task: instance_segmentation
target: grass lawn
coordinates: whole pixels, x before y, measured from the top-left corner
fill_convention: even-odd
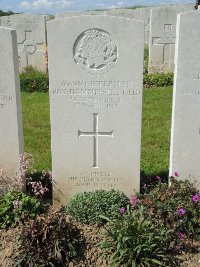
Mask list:
[[[141,171],[145,175],[167,175],[169,158],[169,148],[170,134],[171,116],[172,94],[172,90],[171,86],[166,88],[162,88],[144,89],[143,102],[143,114],[142,137]],[[35,168],[39,171],[46,169],[51,169],[51,158],[50,135],[49,101],[48,93],[26,93],[22,92],[23,117],[24,129],[25,147],[25,151],[33,155],[35,162]]]
[[[24,151],[33,155],[35,163],[34,167],[39,171],[41,171],[44,169],[51,169],[51,154],[50,131],[50,125],[49,102],[49,97],[48,93],[28,93],[22,92],[22,106],[23,114],[24,136]]]

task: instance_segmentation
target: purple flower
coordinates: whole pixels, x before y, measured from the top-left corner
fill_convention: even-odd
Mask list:
[[[130,202],[132,205],[136,205],[137,201],[137,197],[135,196],[131,196]]]
[[[183,208],[179,208],[177,211],[177,214],[181,216],[183,216],[186,212],[187,211]]]
[[[20,204],[20,201],[18,199],[13,201],[13,205],[14,209],[15,209],[19,208]]]
[[[120,213],[123,214],[125,213],[126,209],[123,207],[120,208]]]
[[[185,238],[185,234],[181,232],[178,232],[177,234],[180,239],[184,239]]]
[[[193,202],[197,203],[199,200],[199,196],[200,195],[196,194],[195,195],[194,194],[192,198]]]
[[[147,189],[148,187],[147,183],[146,185],[145,183],[143,186],[143,189]]]
[[[178,177],[179,177],[179,173],[177,172],[175,172],[175,176]]]
[[[161,180],[161,177],[160,176],[156,176],[157,181],[158,180]]]

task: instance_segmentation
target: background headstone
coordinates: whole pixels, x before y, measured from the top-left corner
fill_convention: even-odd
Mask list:
[[[177,39],[175,61],[175,77],[173,93],[173,106],[172,121],[171,138],[170,161],[170,175],[173,175],[177,171],[181,180],[186,179],[197,179],[200,189],[200,63],[200,53],[199,49],[200,39],[200,29],[199,25],[200,17],[200,11],[191,11],[178,15],[177,26]]]
[[[144,21],[145,23],[145,44],[149,45],[149,39],[150,23],[150,15],[151,7],[148,7],[144,8],[139,8],[140,16],[139,20]]]
[[[85,12],[69,12],[57,13],[56,15],[56,19],[61,18],[74,16],[89,15],[102,15],[105,13],[102,11],[87,11]]]
[[[118,17],[133,18],[131,19],[135,18],[135,14],[137,12],[135,12],[136,10],[131,9],[127,9],[123,8],[125,9],[115,8],[117,9],[109,9],[103,12],[107,15],[120,16]]]
[[[49,20],[48,16],[43,15],[29,14],[16,14],[14,15],[2,17],[1,22],[2,26],[14,29],[16,30],[17,34],[18,53],[19,57],[19,64],[20,72],[25,66],[31,65],[42,71],[46,71],[45,56],[45,51],[47,43],[46,40],[46,20]]]
[[[55,184],[54,199],[66,204],[75,193],[100,189],[118,189],[130,196],[134,189],[139,191],[140,183],[140,157],[141,129],[143,56],[144,46],[144,23],[139,21],[116,17],[115,16],[87,16],[73,17],[55,20],[48,23],[49,65],[50,91],[50,99],[52,158],[53,179]]]
[[[11,178],[15,176],[16,172],[19,167],[19,156],[23,151],[23,144],[22,121],[21,100],[20,93],[19,76],[18,59],[17,46],[16,31],[2,27],[0,27],[0,57],[2,64],[0,68],[0,122],[1,126],[0,135],[0,165],[3,165],[7,170],[8,176]]]
[[[149,49],[149,73],[153,73],[172,72],[174,71],[174,54],[175,50],[176,32],[176,28],[177,14],[193,9],[193,5],[178,5],[176,6],[164,6],[153,8],[151,9],[150,22],[150,26]]]
[[[107,15],[117,16],[122,17],[134,19],[144,21],[145,23],[145,43],[148,44],[149,42],[149,28],[150,16],[150,12],[151,8],[139,8],[135,9],[111,9],[104,12]]]

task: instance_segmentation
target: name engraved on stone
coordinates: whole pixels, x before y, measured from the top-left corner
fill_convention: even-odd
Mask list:
[[[93,113],[93,119],[94,117],[93,126],[93,132],[85,132],[78,130],[78,137],[93,137],[93,168],[98,168],[98,138],[101,137],[113,137],[113,130],[109,132],[99,132],[98,127],[98,119],[99,113]]]
[[[117,54],[117,46],[111,38],[110,34],[100,29],[90,29],[85,31],[79,36],[75,42],[74,47],[74,59],[76,63],[81,69],[86,71],[90,75],[96,75],[96,74],[100,75],[109,71],[115,64],[117,60],[118,55]]]
[[[200,95],[200,90],[192,90],[190,91],[184,91],[183,94],[185,96],[195,96]]]

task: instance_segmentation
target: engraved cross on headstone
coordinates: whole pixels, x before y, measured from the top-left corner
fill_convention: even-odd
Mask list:
[[[93,137],[93,156],[94,154],[93,166],[94,168],[98,168],[98,138],[101,137],[113,137],[113,130],[109,132],[99,132],[98,127],[98,119],[99,113],[93,113],[93,119],[94,117],[93,126],[93,132],[85,132],[78,130],[78,137],[86,136],[89,137]]]
[[[25,30],[27,31],[24,31],[25,36],[23,41],[19,42],[18,43],[18,51],[21,52],[26,53],[26,63],[25,61],[26,66],[30,65],[34,65],[35,59],[34,60],[35,54],[34,56],[35,52],[39,51],[43,51],[43,47],[44,43],[38,43],[37,40],[35,42],[32,31]],[[23,67],[25,67],[24,65]]]
[[[176,38],[170,35],[164,35],[164,37],[153,37],[152,40],[152,44],[155,45],[162,45],[163,47],[163,64],[168,65],[169,68],[171,64],[171,55],[172,45],[175,44],[175,40]]]

